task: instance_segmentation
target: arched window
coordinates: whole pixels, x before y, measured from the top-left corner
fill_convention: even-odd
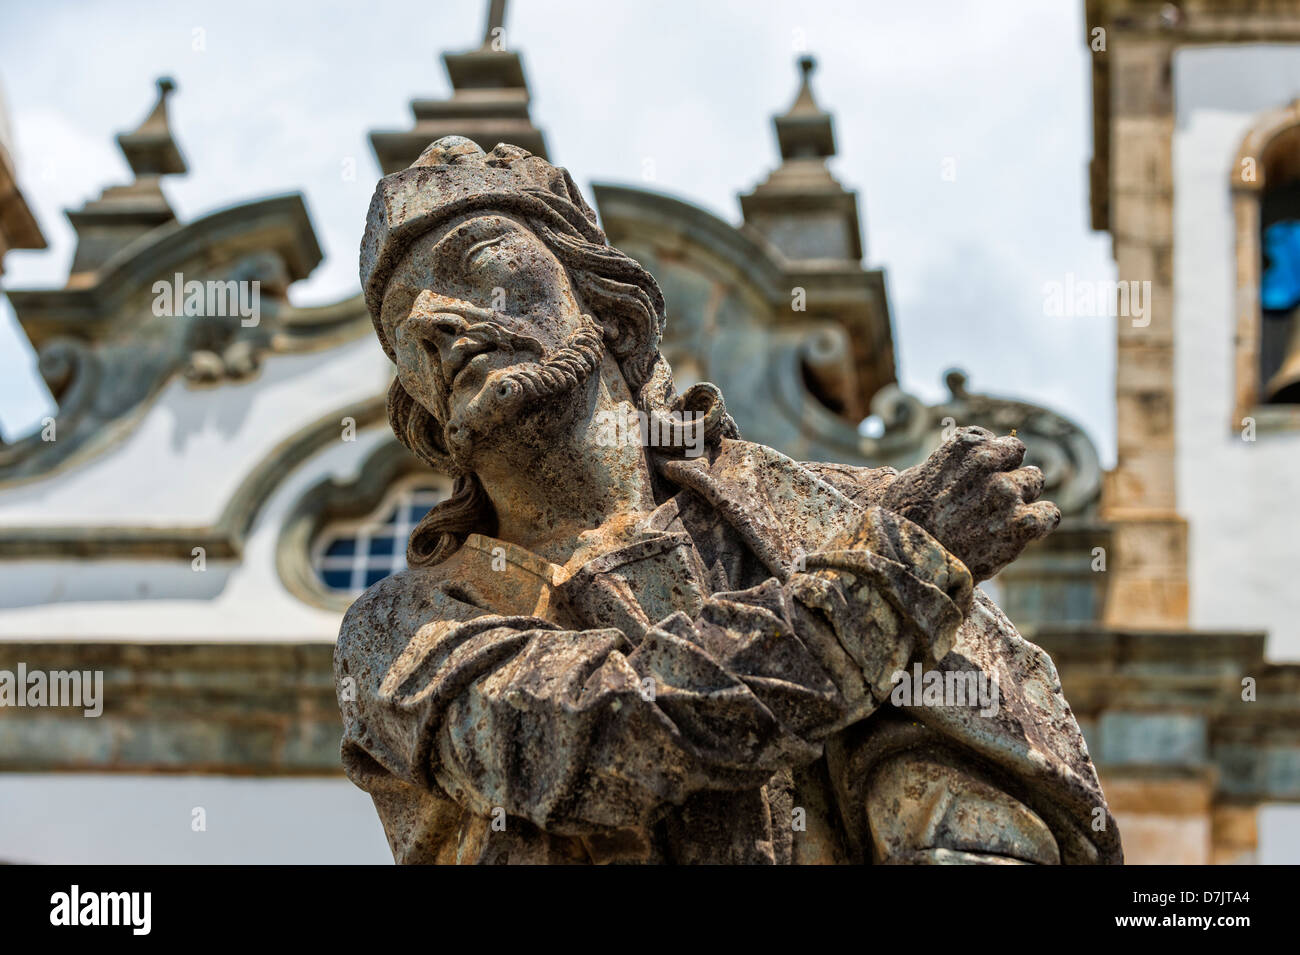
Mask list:
[[[359,520],[333,522],[323,527],[312,546],[311,563],[326,589],[335,593],[356,595],[382,579],[406,568],[406,545],[411,531],[433,506],[445,497],[445,488],[431,485],[417,478],[392,489],[374,512]]]
[[[1245,419],[1253,418],[1263,427],[1300,427],[1300,100],[1264,115],[1243,140],[1232,174],[1233,202],[1237,234],[1237,280],[1238,296],[1235,350],[1236,393],[1233,429],[1241,428]]]

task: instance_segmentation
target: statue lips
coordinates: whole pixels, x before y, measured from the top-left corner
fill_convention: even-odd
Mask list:
[[[475,337],[466,336],[457,340],[453,345],[444,364],[444,372],[450,387],[454,389],[457,378],[470,364],[474,359],[485,354],[498,350],[498,344]]]
[[[533,353],[540,359],[544,352],[542,344],[532,337],[504,329],[492,323],[480,322],[463,329],[461,334],[453,344],[443,362],[443,372],[449,391],[454,390],[458,377],[472,366],[479,368],[492,363],[490,359],[477,360],[484,356],[501,351],[512,356],[518,352]]]

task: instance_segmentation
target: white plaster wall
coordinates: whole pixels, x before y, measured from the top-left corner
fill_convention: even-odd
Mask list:
[[[355,442],[333,441],[285,476],[261,508],[248,536],[242,561],[208,561],[205,572],[194,572],[189,561],[30,561],[0,572],[0,639],[183,641],[334,641],[342,615],[306,604],[284,588],[275,566],[275,548],[282,525],[301,495],[328,476],[351,481],[377,445],[391,434],[385,421],[358,433]],[[226,469],[241,474],[256,462],[245,461]]]
[[[1259,433],[1255,443],[1243,441],[1238,430],[1230,430],[1234,390],[1233,343],[1235,328],[1235,228],[1230,201],[1229,176],[1240,142],[1262,113],[1300,96],[1300,45],[1183,48],[1174,58],[1176,131],[1173,138],[1175,273],[1177,491],[1179,512],[1189,521],[1190,622],[1194,628],[1259,629],[1269,631],[1268,655],[1277,660],[1300,660],[1300,433]]]
[[[151,526],[204,525],[214,521],[250,468],[283,441],[329,412],[385,392],[393,368],[369,333],[352,342],[318,352],[268,356],[259,375],[248,382],[211,388],[191,388],[178,378],[167,385],[136,428],[118,444],[51,477],[0,491],[0,525],[134,525]]]
[[[392,864],[392,856],[370,797],[345,779],[257,779],[211,776],[155,776],[68,774],[0,774],[0,863],[73,864]],[[206,831],[193,830],[194,808],[204,809]]]

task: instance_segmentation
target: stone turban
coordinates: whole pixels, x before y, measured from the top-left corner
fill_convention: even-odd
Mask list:
[[[394,354],[379,320],[385,286],[395,266],[412,242],[444,220],[475,210],[492,210],[540,219],[557,232],[601,245],[608,243],[593,210],[588,206],[568,172],[516,146],[500,143],[488,154],[468,138],[447,135],[431,144],[410,167],[380,179],[372,199],[360,251],[360,277],[366,304],[385,352],[392,358]]]

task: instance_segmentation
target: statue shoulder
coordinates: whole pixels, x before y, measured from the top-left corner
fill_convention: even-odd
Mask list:
[[[455,586],[456,562],[453,558],[432,567],[424,568],[409,568],[378,581],[356,599],[345,614],[341,624],[335,654],[336,661],[358,654],[384,653],[406,646],[421,629],[431,625],[458,623],[483,614],[484,610],[468,602]]]

